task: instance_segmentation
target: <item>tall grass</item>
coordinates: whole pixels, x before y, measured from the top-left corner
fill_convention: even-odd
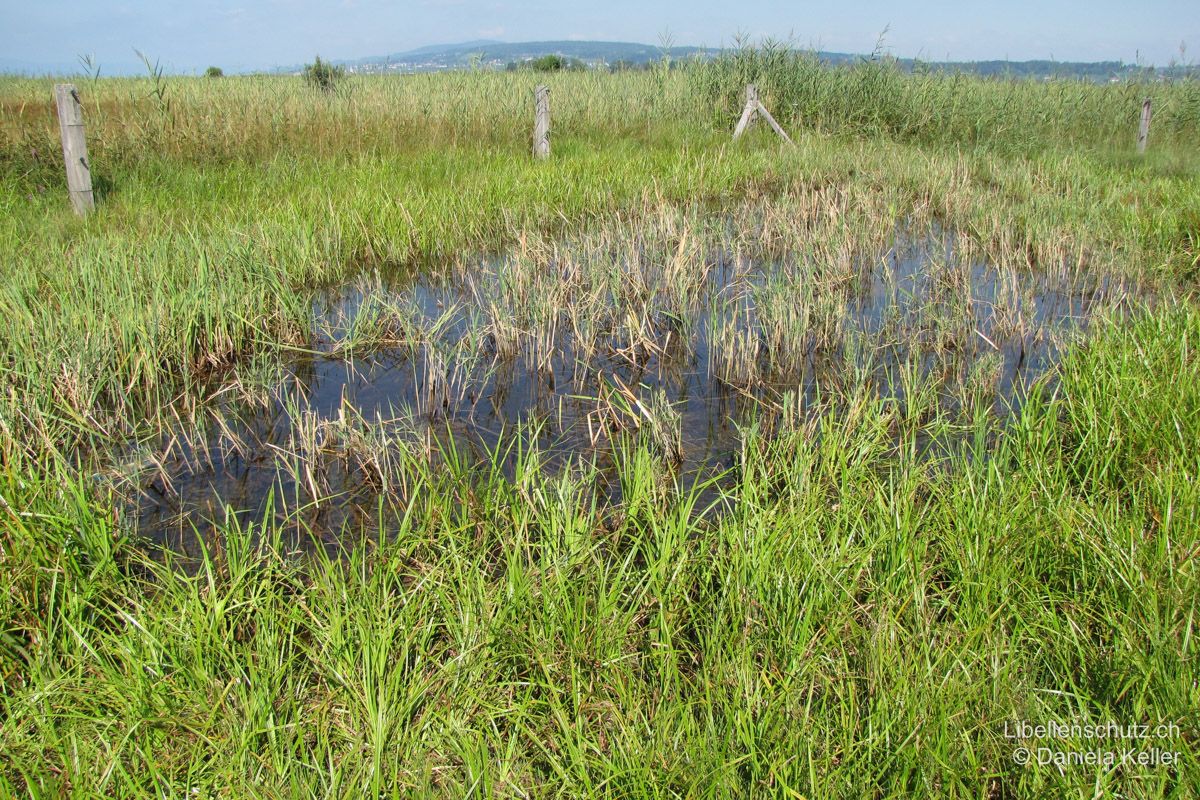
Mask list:
[[[907,73],[888,57],[874,57],[857,64],[832,67],[821,63],[816,56],[774,42],[761,47],[747,47],[685,73],[696,95],[710,99],[720,121],[737,112],[744,101],[744,85],[754,82],[774,114],[794,125],[826,132],[889,136],[913,142],[968,145],[979,144],[1027,152],[1051,146],[1089,147],[1128,143],[1136,129],[1133,123],[1144,98],[1154,101],[1154,130],[1164,143],[1182,143],[1200,123],[1200,83],[1190,79],[1174,83],[1123,81],[1111,84],[1059,79],[1043,82],[927,72]]]
[[[1188,143],[1200,127],[1200,84],[1195,81],[1097,83],[1069,80],[1043,82],[904,72],[887,58],[831,68],[807,53],[768,43],[765,47],[738,49],[715,61],[650,72],[533,74],[522,72],[468,72],[398,76],[349,76],[338,93],[324,95],[293,76],[242,76],[223,81],[178,77],[111,79],[80,83],[91,151],[101,176],[112,168],[156,161],[213,164],[268,159],[279,152],[341,158],[348,154],[405,152],[434,142],[439,148],[486,145],[520,150],[530,137],[532,90],[540,82],[552,87],[555,136],[686,140],[730,129],[740,111],[746,83],[755,83],[776,116],[794,130],[886,136],[926,144],[989,145],[1028,152],[1059,146],[1090,148],[1132,145],[1142,99],[1154,100],[1153,136],[1156,148]],[[51,80],[6,78],[0,88],[0,175],[46,186],[60,183],[56,122],[50,96]]]

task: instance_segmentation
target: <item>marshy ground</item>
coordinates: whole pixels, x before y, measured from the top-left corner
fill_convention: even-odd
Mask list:
[[[61,188],[49,81],[4,79],[0,92],[0,496],[0,789],[33,795],[746,796],[1192,797],[1200,787],[1195,745],[1197,559],[1200,555],[1200,314],[1194,305],[1200,237],[1197,85],[1037,84],[900,73],[882,63],[832,70],[787,53],[746,51],[705,68],[552,77],[554,158],[540,164],[527,157],[532,76],[487,73],[357,79],[328,96],[289,78],[170,79],[165,96],[144,80],[80,82],[100,197],[93,217],[75,220]],[[1179,754],[1166,766],[1020,764],[1016,748],[1096,749],[1082,737],[1028,743],[1005,737],[1017,721],[1177,725],[1162,741],[1125,743]],[[744,84],[752,79],[797,146],[756,134],[728,142]],[[1131,154],[1143,95],[1156,104],[1150,153]]]
[[[1150,301],[1132,279],[1093,272],[1078,261],[1040,267],[988,264],[978,245],[925,219],[907,219],[885,228],[886,208],[848,208],[849,196],[831,192],[816,196],[785,196],[722,215],[662,207],[650,218],[614,219],[565,242],[524,234],[511,253],[420,268],[366,271],[349,283],[315,293],[310,338],[261,373],[243,372],[195,424],[172,425],[158,440],[138,443],[97,477],[127,495],[125,509],[137,532],[186,552],[200,530],[220,531],[230,509],[245,521],[261,519],[269,504],[283,525],[293,512],[298,547],[318,536],[338,544],[348,516],[370,516],[381,502],[408,503],[408,460],[440,461],[446,448],[512,477],[520,460],[536,452],[546,476],[587,469],[605,505],[621,504],[617,464],[627,443],[643,443],[661,463],[664,475],[684,483],[710,479],[712,492],[736,486],[744,434],[750,427],[799,429],[844,408],[845,398],[860,395],[895,408],[894,444],[941,452],[982,425],[1001,426],[1018,412],[1026,392],[1052,368],[1069,342],[1081,339],[1093,314],[1116,320]]]

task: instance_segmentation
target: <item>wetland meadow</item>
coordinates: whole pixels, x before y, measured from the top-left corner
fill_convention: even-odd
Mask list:
[[[0,78],[0,794],[33,796],[850,797],[1194,797],[1200,790],[1197,738],[1200,562],[1200,87],[1194,79],[1100,84],[904,72],[884,59],[831,68],[795,51],[772,46],[638,72],[487,72],[345,77],[329,92],[291,76],[79,78],[97,208],[78,218],[67,200],[51,79]],[[1018,755],[1095,749],[1085,733],[1015,742],[1012,729],[1055,720],[1149,726],[1167,733],[1123,745],[1174,759],[1070,765]],[[795,144],[760,126],[731,141],[749,82]],[[530,157],[534,86],[550,85],[553,155]],[[1143,99],[1155,104],[1149,149],[1134,152]]]

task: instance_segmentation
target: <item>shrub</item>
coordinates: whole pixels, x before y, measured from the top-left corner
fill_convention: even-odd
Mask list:
[[[204,73],[207,78],[218,78],[224,76],[224,72],[220,67],[214,66],[209,66]]]
[[[549,54],[533,60],[530,65],[535,71],[544,72],[551,72],[560,71],[566,67],[566,60],[561,56],[554,54]]]
[[[314,62],[305,66],[302,73],[306,83],[324,92],[333,92],[345,74],[344,68],[323,60],[317,55]]]

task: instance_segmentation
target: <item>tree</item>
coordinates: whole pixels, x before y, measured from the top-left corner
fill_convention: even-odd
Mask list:
[[[204,73],[207,78],[218,78],[224,76],[224,72],[220,67],[214,66],[209,66]]]

